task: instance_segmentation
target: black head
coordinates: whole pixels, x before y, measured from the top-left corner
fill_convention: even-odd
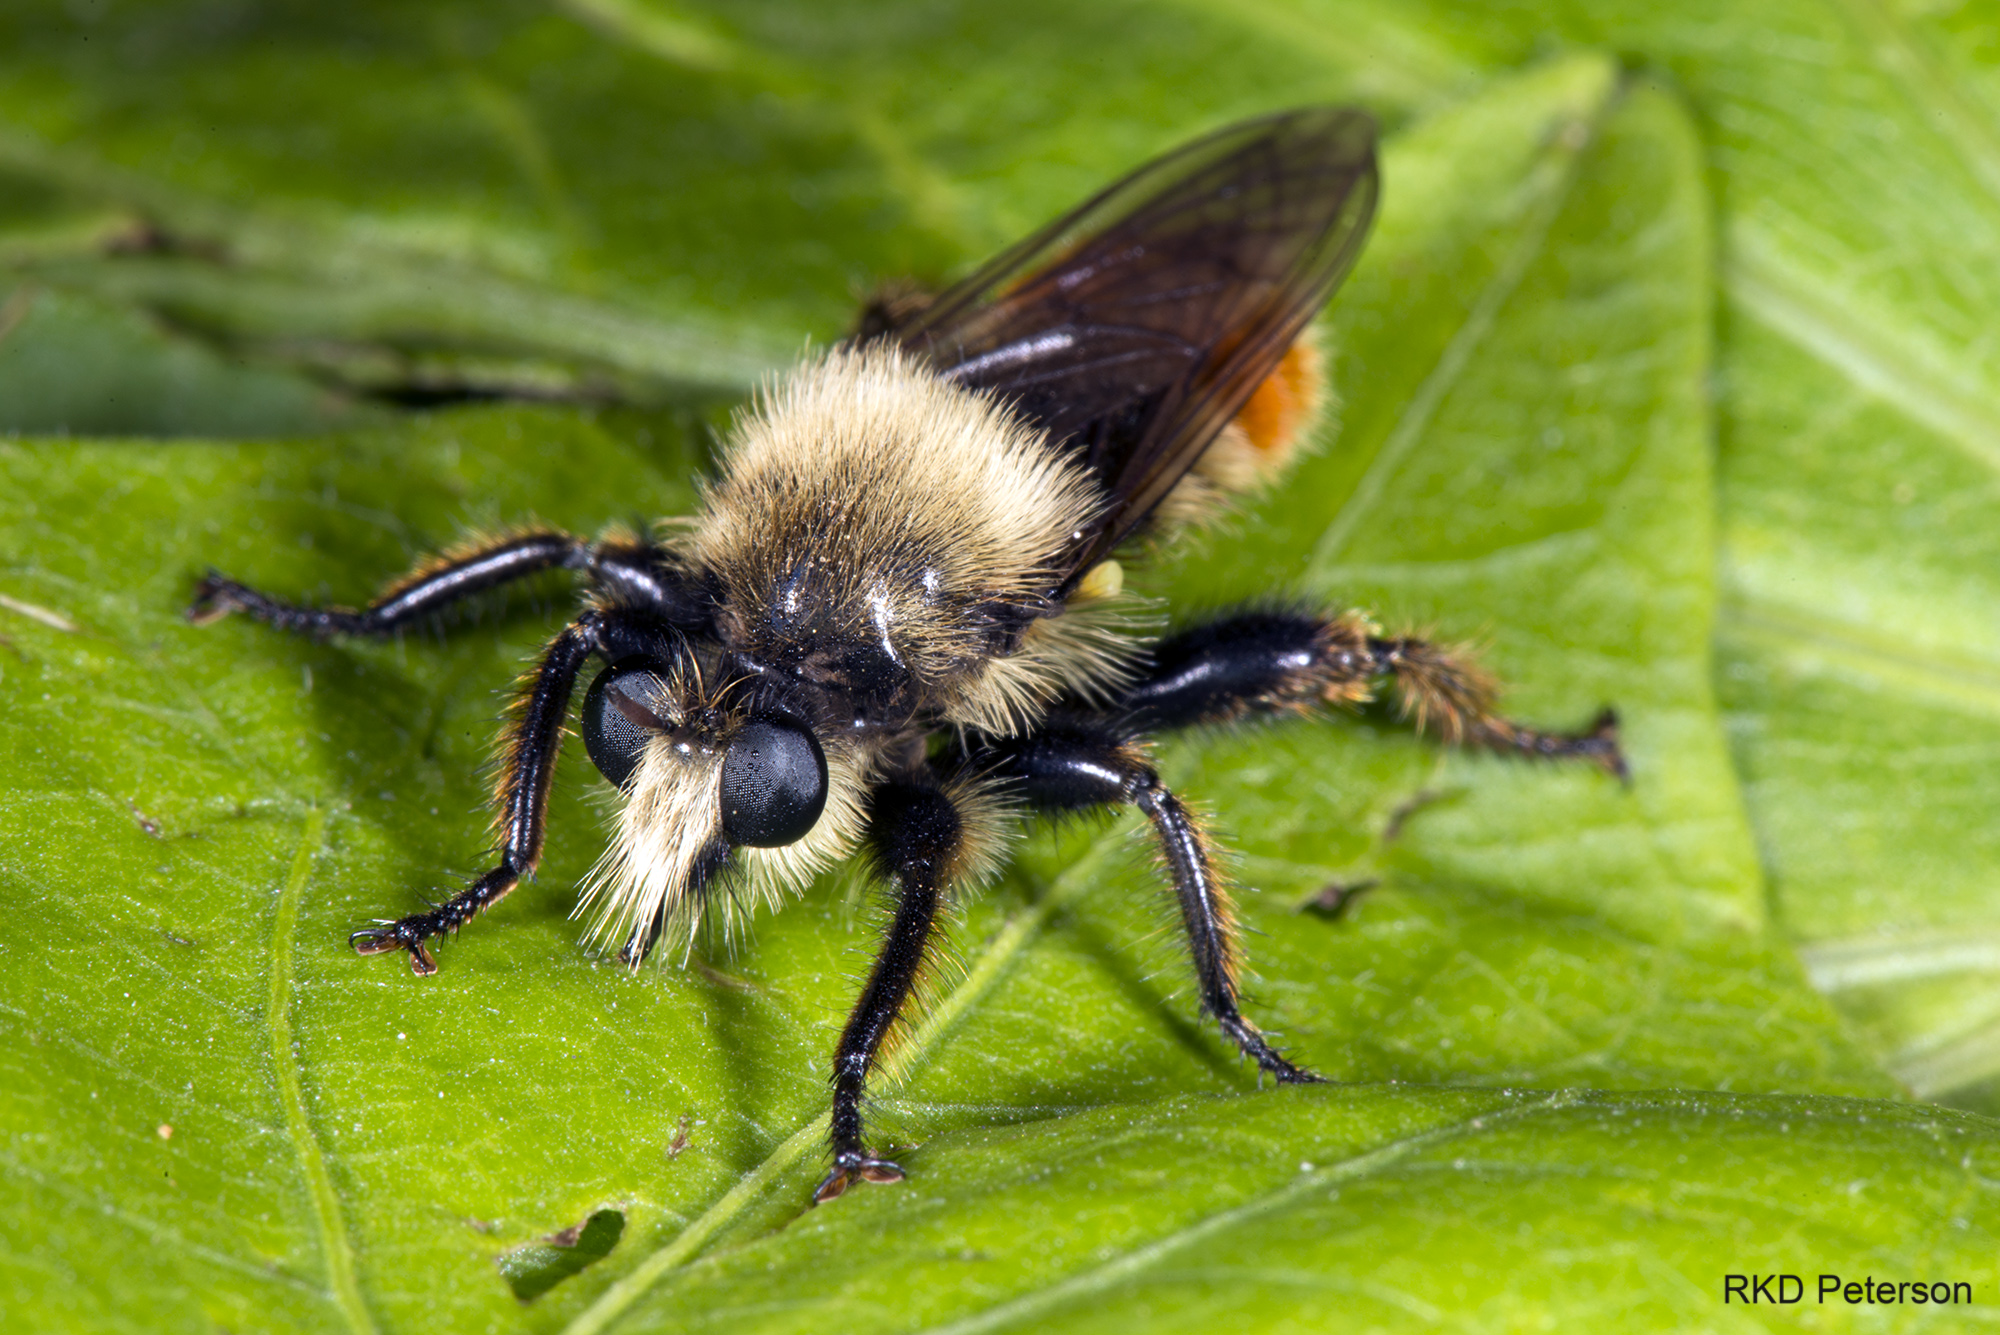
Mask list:
[[[705,720],[683,722],[685,710],[673,697],[673,679],[664,663],[652,658],[630,658],[615,663],[598,675],[585,695],[581,727],[590,758],[607,779],[623,788],[637,767],[651,737],[679,733],[696,746],[722,748],[719,812],[723,837],[736,846],[776,847],[795,843],[815,826],[828,799],[828,768],[823,749],[811,729],[788,714],[760,707],[732,731]]]

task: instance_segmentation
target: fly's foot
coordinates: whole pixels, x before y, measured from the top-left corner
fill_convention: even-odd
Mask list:
[[[349,944],[359,954],[372,955],[399,950],[408,951],[413,972],[421,976],[433,975],[437,970],[435,960],[423,943],[440,929],[431,921],[431,914],[420,914],[391,922],[386,920],[376,927],[355,932],[349,937]]]
[[[1620,745],[1618,715],[1608,707],[1599,712],[1585,732],[1571,734],[1539,731],[1497,717],[1475,722],[1467,730],[1464,741],[1496,751],[1549,760],[1584,759],[1629,787],[1630,773]]]
[[[1618,715],[1614,709],[1606,707],[1596,717],[1589,732],[1579,739],[1578,751],[1613,777],[1629,787],[1631,780],[1630,772],[1620,746]]]
[[[1626,785],[1630,785],[1630,773],[1620,745],[1619,720],[1615,710],[1608,707],[1598,713],[1587,730],[1576,734],[1543,733],[1520,727],[1503,745],[1530,755],[1553,759],[1574,758],[1586,760]]]
[[[859,1151],[844,1151],[836,1155],[835,1166],[820,1183],[813,1194],[813,1204],[817,1205],[841,1195],[856,1178],[875,1183],[894,1183],[904,1179],[906,1173],[894,1162],[875,1158]]]
[[[1231,1015],[1222,1020],[1220,1026],[1225,1034],[1235,1042],[1243,1053],[1258,1064],[1260,1075],[1271,1074],[1279,1084],[1325,1083],[1324,1078],[1311,1070],[1294,1064],[1273,1049],[1261,1031],[1240,1015]]]
[[[240,586],[211,570],[198,584],[194,596],[184,614],[186,621],[198,626],[212,624],[240,608],[241,604],[236,594]]]
[[[352,933],[348,942],[359,954],[370,955],[402,950],[408,953],[412,970],[419,975],[433,975],[438,968],[425,943],[429,938],[456,931],[483,910],[509,893],[529,868],[529,863],[508,853],[498,867],[480,877],[471,887],[444,903],[394,921],[378,920],[377,926]]]

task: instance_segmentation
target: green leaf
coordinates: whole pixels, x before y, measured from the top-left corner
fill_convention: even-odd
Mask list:
[[[1756,6],[1631,3],[1578,7],[1562,25],[1573,39],[1644,51],[1671,71],[1700,111],[1721,199],[1718,374],[1721,611],[1716,675],[1778,914],[1812,971],[1878,1058],[1917,1095],[1992,1111],[2000,1084],[2000,933],[1993,905],[2000,841],[1991,818],[2000,772],[2000,572],[1997,562],[2000,377],[1987,342],[2000,274],[2000,59],[1987,21],[1965,8],[1790,1]],[[1511,35],[1489,48],[1492,59],[1522,59],[1540,14],[1486,13]]]
[[[888,1330],[940,1319],[1081,1323],[1072,1299],[1171,1258],[1174,1241],[1234,1238],[1337,1289],[1416,1292],[1433,1312],[1475,1316],[1562,1206],[1561,1183],[1629,1170],[1639,1185],[1592,1194],[1648,1259],[1634,1311],[1672,1313],[1716,1301],[1724,1253],[1780,1199],[1815,1220],[1813,1264],[1984,1282],[1982,1232],[1910,1227],[1931,1200],[1977,1198],[1991,1124],[1803,1095],[1888,1093],[1763,927],[1758,873],[1709,692],[1708,225],[1697,139],[1673,100],[1584,55],[1525,73],[1395,139],[1380,231],[1332,320],[1346,424],[1340,443],[1229,530],[1138,573],[1141,584],[1183,606],[1286,590],[1488,639],[1524,718],[1570,724],[1610,700],[1623,709],[1636,780],[1442,754],[1382,716],[1176,740],[1162,753],[1171,781],[1212,808],[1241,861],[1256,1007],[1295,1052],[1342,1080],[1489,1085],[1487,1092],[1370,1087],[1267,1094],[1196,1015],[1129,820],[1039,835],[956,929],[964,961],[881,1082],[876,1135],[908,1150],[911,1184],[859,1190],[798,1222],[822,1146],[825,1062],[875,929],[869,891],[836,879],[759,926],[743,950],[636,977],[580,952],[566,905],[601,844],[597,783],[567,754],[542,876],[445,950],[433,980],[348,952],[343,934],[483,865],[479,774],[499,691],[561,607],[392,645],[309,644],[238,622],[197,630],[174,615],[209,562],[270,587],[347,601],[464,525],[528,515],[587,529],[616,513],[685,514],[702,453],[687,417],[509,408],[440,416],[323,445],[2,443],[7,814],[35,836],[0,853],[0,881],[25,912],[0,929],[0,1057],[10,1235],[7,1289],[48,1324],[254,1327],[279,1310],[298,1328],[618,1328],[740,1319],[746,1300],[795,1313],[840,1273],[841,1324]],[[1286,1322],[1300,1293],[1219,1272],[1202,1290],[1261,1329]],[[1601,1309],[1617,1260],[1518,1293],[1561,1320]],[[1403,1246],[1390,1281],[1371,1250],[1332,1245],[1361,1219],[1390,1240],[1460,1229],[1438,1248]],[[1764,1090],[1770,1097],[1510,1094],[1505,1085]],[[1380,880],[1335,921],[1295,907],[1330,881]],[[1895,1203],[1849,1190],[1879,1171],[1918,1184]],[[937,1265],[912,1287],[873,1277]],[[1756,1143],[1714,1136],[1741,1116]]]
[[[2000,589],[1994,542],[2000,423],[1991,406],[2000,387],[1983,331],[2000,291],[1993,246],[2000,237],[2000,139],[1991,45],[1960,19],[1855,6],[1841,35],[1851,120],[1887,116],[1893,140],[1856,135],[1843,159],[1812,174],[1765,169],[1724,277],[1741,374],[1724,406],[1724,564],[1727,600],[1717,668],[1777,896],[1814,975],[1913,1092],[1991,1111],[2000,1082],[2000,960],[1993,878],[2000,854],[1991,816],[2000,770],[2000,646],[1993,612]],[[1804,140],[1809,128],[1789,125],[1770,156]],[[1796,86],[1823,77],[1801,67],[1784,73]]]
[[[1455,1325],[1682,1328],[1728,1322],[1723,1277],[1753,1271],[1992,1284],[1993,1121],[1898,1104],[1871,1051],[1927,1093],[1980,1078],[1988,1024],[1962,967],[1982,955],[1987,698],[1980,343],[1991,69],[1972,20],[1791,2],[1754,15],[1637,4],[1424,11],[1375,5],[714,8],[635,0],[243,9],[73,0],[12,5],[0,23],[0,264],[35,304],[0,344],[0,426],[225,434],[318,430],[364,400],[498,391],[648,407],[457,411],[315,442],[147,445],[0,440],[0,885],[19,908],[0,931],[0,1305],[37,1329],[1219,1328]],[[1338,442],[1224,530],[1135,570],[1133,582],[1182,611],[1244,599],[1304,598],[1483,643],[1519,717],[1558,727],[1619,706],[1635,780],[1439,753],[1384,714],[1173,739],[1161,762],[1239,855],[1253,1013],[1342,1086],[1265,1092],[1198,1015],[1132,820],[1038,833],[954,931],[961,960],[879,1084],[873,1126],[914,1177],[804,1210],[823,1152],[826,1063],[879,923],[873,890],[835,877],[728,951],[635,978],[579,949],[570,890],[602,848],[602,790],[577,746],[565,756],[542,876],[444,950],[432,980],[347,952],[344,934],[484,867],[481,768],[505,685],[569,606],[558,584],[501,617],[392,645],[312,645],[239,623],[191,629],[175,613],[209,563],[276,590],[349,602],[467,526],[539,517],[576,528],[689,511],[706,437],[690,387],[735,386],[843,327],[854,291],[899,272],[942,278],[1188,133],[1284,103],[1357,97],[1390,125],[1384,217],[1328,324],[1344,401]],[[1716,533],[1710,380],[1720,387],[1724,671],[1710,676]],[[1861,1045],[1808,986],[1784,931],[1861,1025]],[[1666,70],[1634,77],[1587,50],[1548,58],[1550,32]],[[1300,908],[1328,887],[1372,884],[1335,915]]]
[[[810,1216],[786,1232],[701,1263],[619,1330],[683,1331],[937,1330],[1212,1331],[1220,1329],[1431,1328],[1455,1323],[1494,1329],[1605,1327],[1633,1330],[1698,1329],[1715,1320],[1726,1276],[1796,1273],[1801,1255],[1816,1258],[1790,1297],[1818,1307],[1843,1280],[1951,1274],[1976,1294],[1996,1282],[1992,1231],[1979,1212],[1990,1199],[1991,1123],[1965,1114],[1836,1100],[1360,1088],[1287,1090],[1259,1096],[1117,1108],[1015,1128],[960,1134],[924,1151],[933,1176]]]

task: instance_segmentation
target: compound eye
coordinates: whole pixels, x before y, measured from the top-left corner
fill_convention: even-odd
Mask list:
[[[586,694],[581,717],[583,735],[590,758],[603,775],[613,784],[622,788],[641,760],[647,740],[671,725],[658,714],[668,692],[666,665],[650,659],[626,659],[612,665],[596,677]]]
[[[778,847],[796,842],[814,827],[827,802],[828,772],[823,750],[811,732],[787,722],[759,719],[746,724],[730,741],[721,770],[722,832],[731,843],[756,847]]]

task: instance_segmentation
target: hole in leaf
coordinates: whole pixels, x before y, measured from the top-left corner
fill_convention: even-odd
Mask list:
[[[608,1255],[618,1243],[626,1222],[621,1210],[607,1208],[596,1211],[579,1224],[502,1254],[496,1263],[517,1299],[527,1303]]]

